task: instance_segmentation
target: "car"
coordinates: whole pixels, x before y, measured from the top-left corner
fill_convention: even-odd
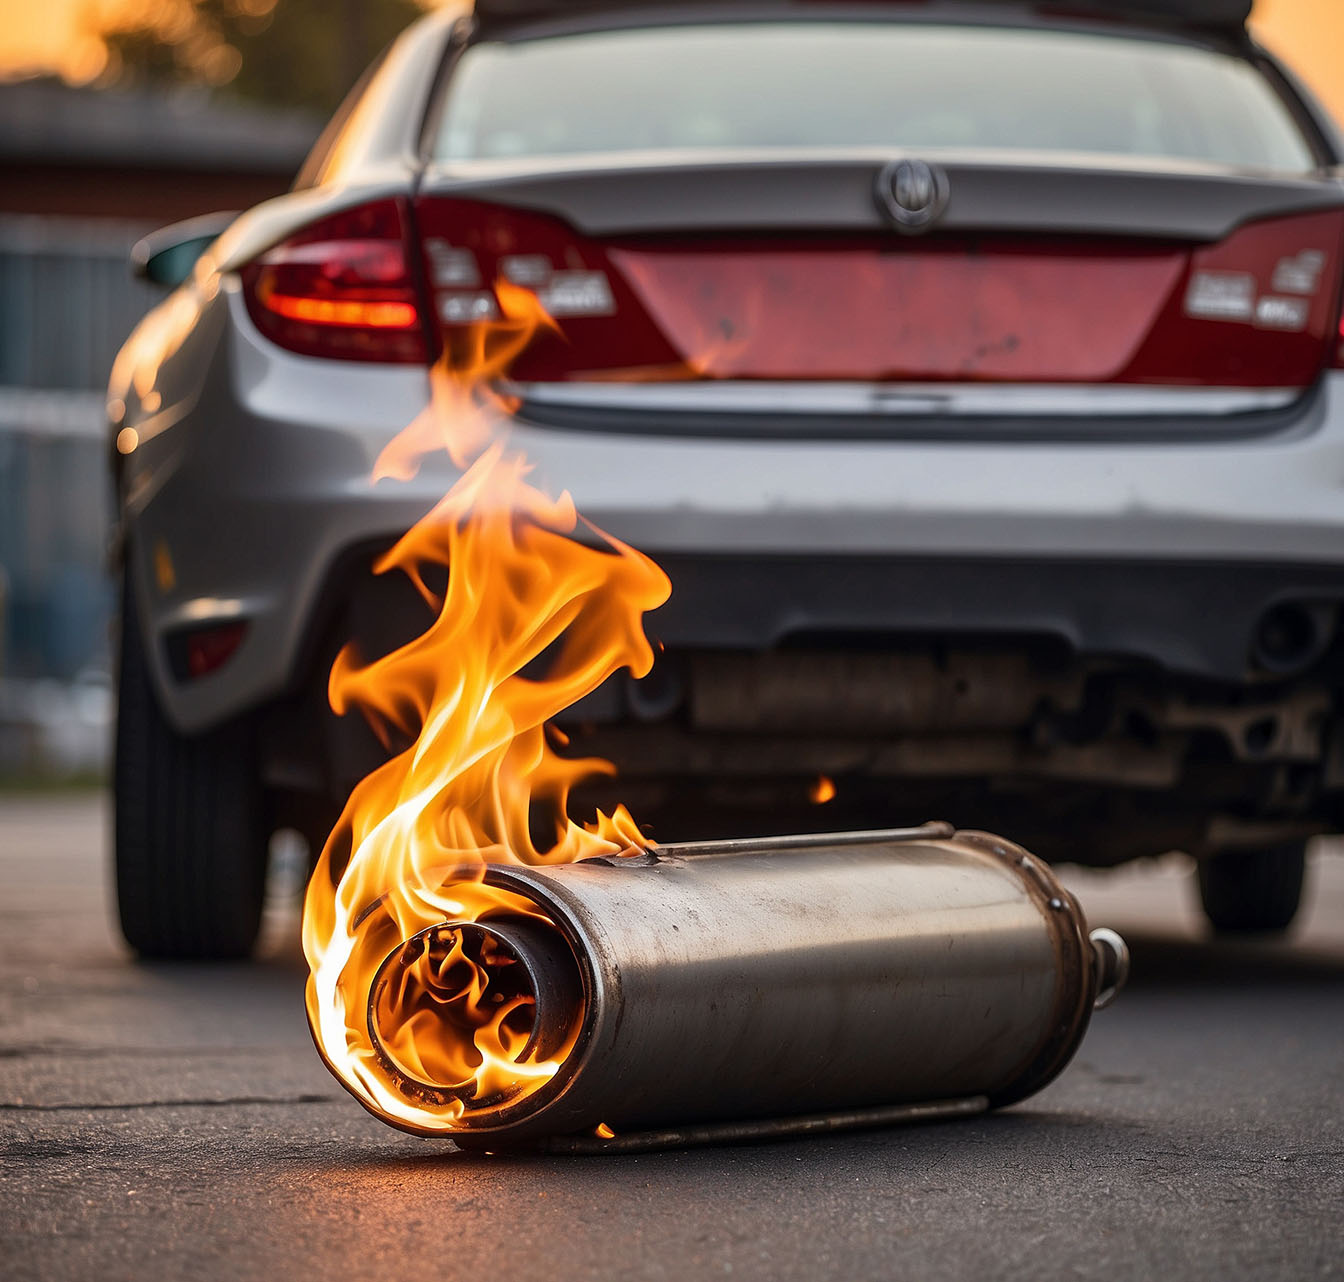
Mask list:
[[[271,833],[290,826],[319,846],[350,787],[387,754],[358,718],[334,717],[324,695],[333,654],[351,637],[366,658],[392,650],[429,622],[420,595],[371,564],[458,476],[446,456],[403,484],[368,483],[379,450],[430,402],[432,364],[455,333],[498,314],[497,281],[533,290],[554,319],[509,371],[515,437],[547,485],[570,489],[583,515],[653,556],[671,575],[673,598],[647,622],[663,653],[648,678],[614,677],[563,719],[576,751],[610,757],[622,772],[579,801],[621,796],[661,839],[885,824],[938,815],[1012,834],[1050,860],[1106,865],[1177,849],[1197,858],[1204,910],[1220,931],[1284,930],[1301,899],[1305,842],[1344,821],[1344,358],[1339,316],[1344,265],[1344,144],[1322,108],[1246,31],[1249,0],[1157,0],[639,3],[478,0],[474,14],[430,13],[389,46],[323,134],[291,192],[244,213],[165,229],[137,248],[141,272],[174,289],[129,338],[113,369],[108,402],[123,574],[115,783],[116,883],[125,938],[144,956],[241,956],[255,942]]]

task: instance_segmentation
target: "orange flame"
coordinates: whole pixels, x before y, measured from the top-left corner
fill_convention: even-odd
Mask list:
[[[357,706],[388,745],[412,741],[356,786],[317,864],[305,901],[303,939],[310,970],[306,1008],[315,1039],[330,1068],[364,1105],[387,1120],[424,1133],[452,1131],[481,1102],[523,1097],[553,1077],[574,1039],[542,1059],[531,1050],[532,998],[501,984],[488,937],[468,940],[460,925],[539,913],[520,897],[483,882],[486,863],[546,864],[635,851],[649,844],[623,806],[583,826],[566,817],[570,789],[583,778],[614,771],[609,762],[562,758],[547,740],[547,722],[623,667],[642,677],[653,664],[641,617],[668,599],[669,580],[650,559],[585,522],[581,541],[578,516],[568,492],[551,499],[528,481],[529,463],[506,439],[511,406],[492,386],[540,326],[551,323],[532,294],[502,283],[496,288],[506,320],[474,328],[435,371],[433,404],[389,445],[375,465],[374,478],[410,478],[427,452],[445,447],[463,474],[439,504],[380,559],[374,570],[406,572],[438,617],[419,639],[364,667],[347,645],[332,668],[328,693],[337,714]],[[448,585],[440,597],[426,585],[426,566],[448,567]],[[539,812],[554,824],[551,844],[533,839]],[[521,675],[536,661],[548,664],[545,677]]]

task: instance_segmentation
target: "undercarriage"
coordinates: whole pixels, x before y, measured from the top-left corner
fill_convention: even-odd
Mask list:
[[[561,723],[570,755],[611,759],[619,771],[575,793],[576,814],[624,801],[658,841],[870,826],[954,815],[957,824],[1010,832],[1051,861],[1109,865],[1178,848],[1196,857],[1300,842],[1344,825],[1344,658],[1336,641],[1324,644],[1306,670],[1280,676],[1249,665],[1242,681],[1184,676],[1143,658],[1079,653],[1058,638],[1036,634],[934,635],[850,632],[799,635],[767,650],[666,646],[643,681],[621,673],[568,711]],[[261,721],[265,780],[283,794],[304,796],[326,817],[389,750],[358,716],[336,718],[325,705],[325,674],[336,648],[350,636],[366,660],[414,637],[429,622],[422,600],[396,579],[357,577],[355,590],[339,604],[304,691],[272,707]]]

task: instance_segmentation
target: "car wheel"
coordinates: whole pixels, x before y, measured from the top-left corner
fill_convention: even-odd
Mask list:
[[[266,829],[263,791],[255,775],[252,726],[243,720],[199,736],[180,735],[167,721],[158,704],[147,667],[145,647],[129,591],[123,589],[114,772],[114,857],[120,920],[125,939],[145,958],[218,959],[246,957],[259,933],[266,874]]]
[[[1305,863],[1305,842],[1294,842],[1260,849],[1221,852],[1200,862],[1198,870],[1200,898],[1206,916],[1217,933],[1283,932],[1297,912],[1302,897]]]

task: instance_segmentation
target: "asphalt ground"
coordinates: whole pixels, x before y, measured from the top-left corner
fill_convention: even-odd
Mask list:
[[[490,1158],[402,1135],[369,1118],[324,1072],[307,1037],[301,998],[304,975],[292,896],[274,904],[261,961],[249,966],[142,966],[130,960],[112,925],[106,873],[106,805],[98,796],[0,797],[0,1279],[424,1279],[703,1278],[1308,1278],[1344,1275],[1344,858],[1323,849],[1312,858],[1312,902],[1289,942],[1228,945],[1205,942],[1181,861],[1169,858],[1112,874],[1069,874],[1093,921],[1127,933],[1136,963],[1130,990],[1096,1019],[1077,1059],[1049,1089],[1012,1110],[971,1120],[780,1143],[619,1157]]]

